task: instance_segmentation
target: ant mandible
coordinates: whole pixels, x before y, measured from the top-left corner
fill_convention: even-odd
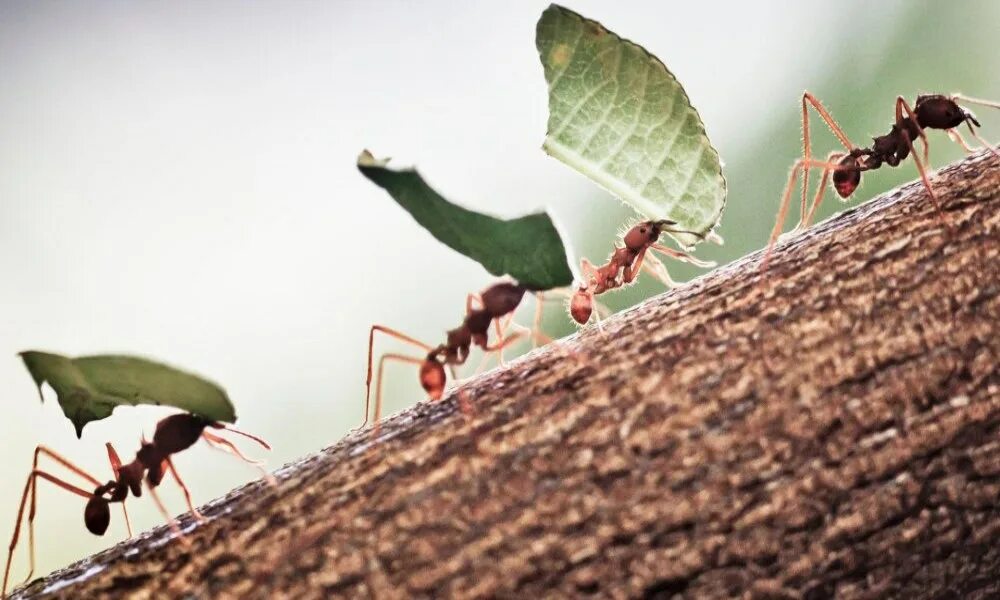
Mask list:
[[[379,324],[371,326],[368,349],[368,365],[366,383],[365,416],[360,428],[364,428],[368,424],[370,408],[371,386],[373,375],[373,349],[375,333],[379,332],[415,346],[428,353],[422,358],[393,353],[383,354],[380,358],[377,372],[375,408],[373,420],[377,429],[381,417],[382,397],[382,384],[385,361],[390,360],[419,365],[419,381],[431,400],[438,400],[442,397],[447,380],[445,366],[451,371],[452,378],[456,378],[454,367],[462,365],[466,362],[473,344],[480,347],[486,353],[499,352],[501,364],[503,360],[502,350],[522,336],[518,332],[504,339],[504,332],[526,293],[532,291],[538,300],[533,327],[530,331],[535,340],[549,341],[539,330],[542,294],[517,283],[500,281],[477,294],[468,294],[466,304],[466,315],[460,326],[447,332],[446,342],[433,347],[398,331]],[[496,344],[490,345],[488,339],[488,329],[494,323],[498,340]],[[473,306],[474,301],[479,304],[479,309]]]
[[[41,478],[87,500],[84,512],[84,522],[89,532],[99,536],[105,534],[110,522],[110,503],[121,503],[129,536],[132,532],[125,503],[130,491],[136,498],[141,496],[144,475],[148,490],[159,510],[176,533],[180,531],[155,491],[167,472],[171,473],[182,490],[188,507],[195,519],[203,521],[203,517],[193,505],[190,493],[173,464],[171,456],[188,448],[201,438],[214,447],[230,453],[260,469],[273,486],[274,479],[261,468],[261,464],[246,457],[231,441],[204,430],[208,428],[223,429],[249,438],[267,449],[271,448],[264,440],[221,423],[187,413],[170,415],[158,422],[151,442],[143,440],[134,460],[124,466],[112,445],[107,442],[106,447],[114,478],[103,484],[84,470],[45,446],[36,446],[32,468],[24,488],[10,545],[1,593],[5,598],[13,554],[19,539],[24,511],[30,493],[30,507],[28,518],[30,557],[30,569],[25,581],[29,580],[35,569],[35,551],[34,520],[36,513],[37,479]],[[94,486],[94,490],[90,492],[38,468],[40,454],[46,456]]]
[[[669,220],[642,221],[629,229],[623,236],[624,246],[615,248],[605,265],[598,267],[585,258],[580,261],[584,279],[570,299],[569,310],[573,319],[580,325],[586,324],[591,317],[595,303],[593,296],[631,284],[637,277],[641,268],[646,270],[668,287],[676,286],[662,261],[649,251],[653,250],[700,267],[714,267],[714,262],[702,261],[686,253],[657,243],[662,233],[685,233],[696,235],[692,232],[670,229],[676,222]]]
[[[1000,153],[978,134],[975,128],[981,126],[973,113],[959,105],[959,101],[996,108],[1000,108],[1000,104],[956,94],[950,95],[918,95],[912,108],[902,96],[897,97],[895,107],[895,122],[888,134],[874,138],[871,147],[858,147],[853,144],[820,101],[807,90],[802,97],[803,157],[795,162],[785,188],[775,224],[761,268],[766,269],[771,253],[781,233],[789,207],[791,195],[799,170],[803,171],[803,180],[799,222],[793,230],[798,231],[809,226],[822,200],[827,182],[832,178],[832,185],[841,199],[846,200],[860,184],[862,172],[878,169],[884,164],[895,167],[912,154],[924,186],[935,205],[940,208],[927,175],[929,164],[929,145],[924,129],[942,129],[968,153],[973,151],[956,128],[965,123],[973,137],[999,157]],[[848,152],[831,152],[824,162],[812,159],[808,110],[811,105]],[[821,180],[811,205],[807,210],[808,176],[811,168],[822,168]],[[923,146],[923,160],[916,155],[912,143],[919,137]]]

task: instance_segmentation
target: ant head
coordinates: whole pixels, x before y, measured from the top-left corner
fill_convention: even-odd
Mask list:
[[[978,122],[973,114],[959,105],[955,100],[947,96],[939,95],[924,95],[917,98],[914,109],[921,128],[950,129],[958,126],[967,120],[979,127]]]
[[[853,167],[833,171],[832,176],[833,185],[836,191],[841,198],[848,198],[856,189],[859,185],[861,180],[861,172],[859,162],[861,158],[857,158],[849,154],[841,158],[837,165]]]
[[[432,354],[421,364],[419,375],[421,384],[432,400],[438,400],[442,397],[446,381],[446,375],[444,367]]]
[[[673,221],[665,220],[649,221],[640,222],[629,230],[623,238],[625,245],[628,249],[636,252],[658,240],[664,227],[675,224]]]
[[[570,300],[569,309],[571,316],[578,324],[583,325],[587,323],[592,315],[593,307],[593,299],[586,287],[581,286],[573,295]]]
[[[84,518],[87,529],[93,534],[100,536],[106,532],[110,522],[110,513],[109,502],[100,495],[95,494],[87,502],[84,513]]]

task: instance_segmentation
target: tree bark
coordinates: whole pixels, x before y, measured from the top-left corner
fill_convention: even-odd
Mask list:
[[[278,471],[278,488],[254,482],[203,508],[210,521],[193,528],[183,546],[162,527],[28,585],[19,596],[54,596],[150,598],[509,597],[986,598],[1000,595],[1000,160],[984,152],[943,169],[932,179],[941,211],[916,182],[850,210],[779,245],[764,280],[758,252],[612,318],[472,381],[439,403],[422,403],[384,422],[377,442],[365,431]],[[459,410],[458,394],[474,408],[469,416]]]

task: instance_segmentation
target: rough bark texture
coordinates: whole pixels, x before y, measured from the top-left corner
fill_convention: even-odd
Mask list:
[[[993,598],[1000,597],[1000,227],[1000,160],[981,154],[942,170],[932,181],[945,209],[939,213],[917,183],[857,207],[779,246],[763,285],[755,254],[604,322],[603,334],[593,327],[461,387],[476,411],[468,418],[458,411],[454,395],[437,404],[423,403],[385,422],[378,443],[359,433],[279,471],[279,488],[251,484],[204,508],[211,521],[188,532],[189,548],[173,541],[162,527],[31,584],[19,594],[146,598],[179,597],[546,597]]]

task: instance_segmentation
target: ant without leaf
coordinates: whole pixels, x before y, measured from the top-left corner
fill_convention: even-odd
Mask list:
[[[481,347],[485,353],[498,352],[502,364],[503,360],[502,350],[520,337],[521,333],[517,332],[505,339],[503,334],[526,293],[530,291],[527,287],[511,282],[498,282],[478,294],[468,294],[466,304],[466,315],[461,326],[447,332],[447,341],[435,348],[393,329],[377,324],[370,328],[366,385],[365,418],[360,428],[364,428],[368,422],[373,371],[373,349],[375,333],[378,331],[427,351],[425,358],[392,353],[381,355],[378,367],[374,420],[376,428],[381,416],[383,371],[386,359],[419,365],[419,377],[421,385],[432,401],[442,398],[446,382],[446,365],[456,379],[454,367],[466,363],[472,344]],[[539,330],[542,297],[541,292],[534,292],[538,300],[533,327],[530,331],[535,340],[549,341]],[[498,339],[496,344],[489,346],[488,331],[491,324],[495,325]],[[473,308],[473,302],[478,302],[480,308]]]
[[[715,266],[714,262],[702,261],[684,252],[656,243],[664,232],[697,234],[668,228],[676,222],[664,219],[638,223],[626,232],[623,237],[624,246],[615,248],[605,265],[597,267],[585,258],[581,260],[581,269],[585,279],[571,297],[569,307],[572,318],[580,325],[586,324],[591,317],[595,302],[593,296],[631,284],[637,277],[640,269],[645,269],[669,288],[677,285],[670,277],[664,264],[649,250],[653,250],[674,258],[705,268]]]
[[[871,146],[867,148],[855,146],[819,100],[809,92],[804,92],[802,99],[803,157],[795,162],[783,195],[777,218],[762,265],[765,270],[772,250],[781,232],[789,207],[791,195],[799,170],[803,173],[800,220],[793,231],[798,231],[809,226],[822,200],[827,182],[832,177],[832,185],[841,199],[847,199],[859,186],[863,172],[880,168],[884,164],[895,167],[912,154],[924,186],[936,206],[938,202],[925,172],[929,166],[929,144],[924,129],[942,129],[967,152],[973,152],[956,128],[965,123],[973,137],[995,154],[1000,153],[981,137],[974,128],[981,126],[972,113],[958,104],[959,101],[996,108],[1000,108],[998,103],[957,95],[919,95],[912,109],[902,96],[896,98],[895,122],[888,134],[874,138]],[[808,110],[810,105],[816,111],[848,152],[831,152],[825,161],[813,160],[811,153]],[[810,168],[823,168],[820,182],[811,206],[807,210],[808,176]],[[923,145],[923,160],[914,151],[913,142],[919,137]]]
[[[260,469],[273,485],[274,479],[261,468],[261,463],[248,459],[231,441],[204,430],[208,428],[222,429],[248,437],[265,448],[271,449],[265,441],[255,436],[189,413],[170,415],[158,422],[151,443],[143,439],[134,461],[124,465],[110,443],[105,444],[115,479],[103,484],[85,471],[45,446],[36,446],[32,469],[25,485],[9,550],[2,591],[5,598],[13,553],[18,541],[25,507],[30,493],[30,507],[28,518],[30,557],[30,570],[25,582],[31,577],[35,568],[34,520],[36,513],[37,479],[42,478],[65,490],[87,499],[83,517],[87,528],[94,535],[104,535],[110,523],[110,503],[121,503],[130,538],[132,533],[125,502],[130,492],[137,497],[141,496],[143,478],[158,509],[177,533],[178,528],[157,495],[155,489],[169,471],[183,491],[188,507],[195,518],[200,521],[205,520],[193,505],[190,492],[172,463],[171,456],[188,448],[201,437],[212,446],[230,453]],[[90,492],[38,468],[39,455],[45,455],[94,486],[94,490]]]

